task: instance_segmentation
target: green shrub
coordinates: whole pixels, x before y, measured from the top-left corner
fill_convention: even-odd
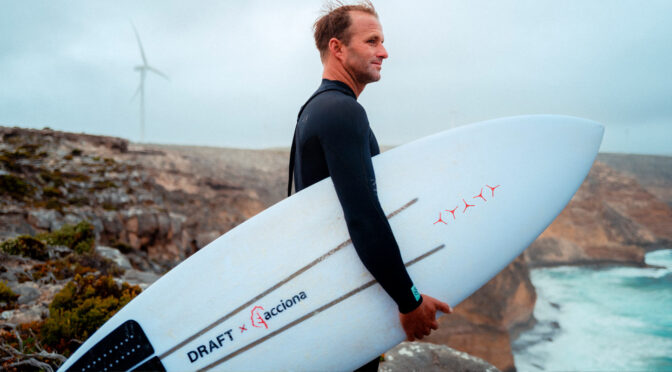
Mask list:
[[[68,204],[72,206],[76,206],[80,207],[85,206],[90,204],[90,200],[87,198],[83,196],[75,196],[73,197],[68,199]]]
[[[42,241],[27,235],[23,235],[16,238],[7,240],[1,243],[0,244],[0,249],[5,252],[12,255],[18,255],[39,260],[44,260],[48,259],[48,253],[45,245]]]
[[[56,348],[59,352],[69,355],[77,347],[71,347],[69,341],[74,339],[84,341],[119,310],[142,291],[139,286],[132,286],[127,283],[117,284],[111,276],[96,277],[92,275],[83,276],[77,275],[73,281],[68,282],[62,290],[56,294],[49,307],[50,313],[41,330],[41,336],[44,343]]]
[[[93,249],[95,238],[94,228],[92,224],[86,221],[82,221],[76,225],[63,225],[61,229],[50,233],[42,234],[38,235],[38,238],[44,239],[49,245],[60,245],[69,247],[79,254],[89,252]]]
[[[34,187],[21,178],[10,174],[6,174],[4,175],[0,175],[0,194],[5,194],[17,200],[23,200],[27,197],[33,196],[34,191]]]
[[[60,212],[63,212],[63,208],[67,205],[60,200],[53,197],[41,202],[35,203],[35,206],[42,207],[52,210],[56,210]]]
[[[96,181],[92,187],[89,189],[93,192],[100,191],[110,188],[118,188],[117,184],[112,181],[108,180],[104,180],[102,181]]]
[[[87,182],[91,179],[90,178],[87,174],[76,172],[69,172],[65,173],[62,173],[62,176],[73,182]]]
[[[92,251],[95,243],[95,234],[93,225],[85,220],[75,225],[65,225],[60,229],[54,232],[39,234],[35,237],[24,235],[0,243],[0,249],[9,254],[15,255],[19,255],[43,261],[49,258],[45,243],[52,245],[59,245],[68,247],[79,254],[84,254]]]
[[[4,281],[0,281],[0,310],[11,309],[15,307],[16,301],[19,296],[14,293],[7,285]]]
[[[102,205],[103,209],[107,211],[117,211],[118,209],[118,208],[115,204],[108,202],[103,202]]]
[[[63,194],[59,188],[46,186],[48,187],[43,187],[43,196],[46,197],[50,197],[59,198],[63,197]]]
[[[52,183],[55,187],[64,186],[65,184],[64,179],[63,181],[63,176],[59,170],[52,172],[48,170],[44,169],[40,172],[39,176],[42,181],[46,183]]]
[[[71,254],[63,258],[55,260],[48,260],[47,262],[34,265],[30,270],[33,280],[38,280],[47,276],[51,273],[56,280],[61,280],[71,278],[77,275],[84,275],[97,272],[103,275],[111,275],[117,278],[126,272],[113,261],[103,257],[94,252],[82,254]]]

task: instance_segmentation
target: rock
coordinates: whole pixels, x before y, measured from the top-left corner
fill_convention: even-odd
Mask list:
[[[107,235],[111,239],[119,241],[121,236],[124,231],[124,225],[118,213],[116,212],[108,211],[102,214],[103,230],[103,235]]]
[[[161,213],[157,215],[158,223],[158,235],[169,240],[172,238],[171,221],[169,215],[166,213]]]
[[[36,231],[27,220],[24,211],[20,210],[13,211],[8,209],[3,205],[0,214],[0,237],[0,242],[10,238],[13,238],[20,235],[34,235]]]
[[[495,372],[499,371],[496,367],[479,358],[470,355],[450,348],[446,346],[419,342],[403,342],[385,354],[385,361],[380,363],[379,371],[384,372],[428,371],[435,372],[445,371],[448,372]]]
[[[23,306],[22,308],[14,310],[4,311],[0,316],[4,320],[8,323],[17,324],[22,324],[40,321],[48,317],[48,307],[42,304],[39,304],[34,306],[28,307]]]
[[[97,253],[103,257],[111,260],[117,264],[121,268],[125,270],[129,270],[133,268],[128,258],[118,250],[119,249],[103,246],[97,246],[95,249]]]
[[[11,319],[12,319],[16,310],[5,310],[7,311],[2,311],[0,314],[0,319],[7,322]]]
[[[27,304],[36,300],[40,297],[40,293],[41,293],[37,284],[33,282],[27,282],[23,283],[10,283],[9,286],[14,293],[18,295],[17,304],[22,305]]]
[[[150,272],[139,271],[134,269],[128,269],[125,273],[121,279],[133,285],[139,285],[144,291],[150,285],[154,282],[160,278],[160,276]]]
[[[154,213],[143,213],[138,216],[138,232],[139,236],[146,237],[150,237],[154,238],[157,234],[159,229],[157,218]]]
[[[55,210],[50,210],[38,209],[29,211],[28,216],[28,222],[34,226],[40,229],[45,230],[50,230],[52,226],[52,222],[60,218],[60,213]]]
[[[196,242],[198,249],[204,247],[222,235],[220,232],[216,231],[206,231],[208,232],[203,232],[198,234],[196,240]]]
[[[50,259],[54,259],[67,256],[68,254],[72,253],[72,249],[68,247],[64,246],[55,246],[47,245],[47,249],[49,256]]]

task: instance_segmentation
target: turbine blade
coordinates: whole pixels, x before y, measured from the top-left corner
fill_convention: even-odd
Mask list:
[[[162,72],[155,68],[150,66],[147,66],[147,69],[163,77],[168,80],[170,80],[168,76]]]
[[[131,24],[133,28],[139,47],[139,48],[141,52],[141,56],[143,60],[143,64],[146,66],[147,65],[147,61],[142,44],[137,30],[132,21]]]

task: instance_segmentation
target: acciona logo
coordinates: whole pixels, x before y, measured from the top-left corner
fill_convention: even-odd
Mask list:
[[[280,300],[279,304],[271,308],[270,307],[270,311],[264,311],[263,314],[264,320],[269,320],[292,308],[294,306],[298,304],[302,301],[307,299],[307,294],[303,291],[302,291],[288,299]]]

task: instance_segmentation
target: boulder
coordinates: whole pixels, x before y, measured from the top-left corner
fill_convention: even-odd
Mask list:
[[[482,359],[475,357],[463,352],[452,349],[444,345],[437,345],[428,343],[416,342],[403,342],[385,354],[384,361],[380,363],[379,372],[405,372],[412,371],[435,372],[499,372],[497,368]]]
[[[97,246],[95,249],[98,254],[103,257],[109,259],[114,262],[121,268],[125,270],[129,270],[133,268],[128,258],[118,250],[119,249],[103,246]]]

